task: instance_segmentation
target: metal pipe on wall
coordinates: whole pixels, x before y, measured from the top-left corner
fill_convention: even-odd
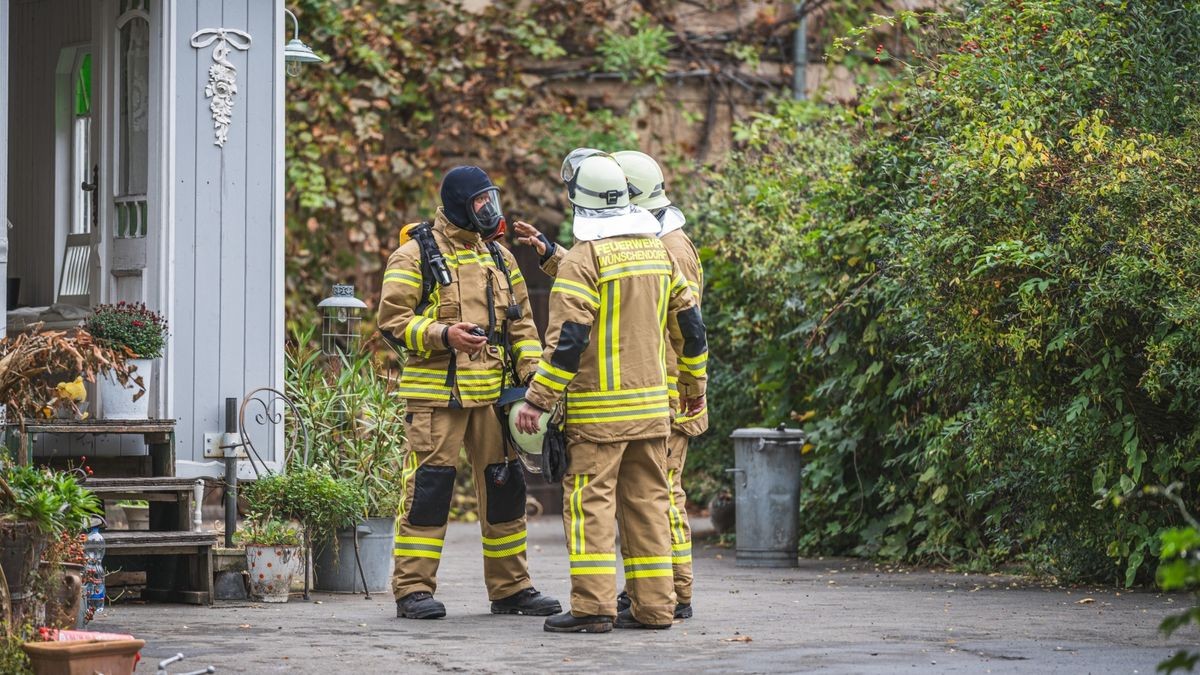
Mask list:
[[[793,39],[794,56],[793,69],[793,97],[797,100],[806,100],[807,40],[808,20],[806,2],[797,2],[794,7],[799,18]]]
[[[225,401],[225,433],[222,444],[224,451],[225,473],[225,547],[233,548],[237,522],[237,460],[238,450],[235,439],[237,432],[238,411],[236,398],[228,397]]]

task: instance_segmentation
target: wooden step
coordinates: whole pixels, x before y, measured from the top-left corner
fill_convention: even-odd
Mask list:
[[[106,561],[109,556],[179,556],[148,568],[147,589],[141,596],[146,599],[203,604],[212,604],[212,550],[218,541],[218,535],[212,532],[169,531],[107,531],[103,533],[106,546]]]
[[[176,551],[164,551],[161,549],[187,548],[189,551],[177,551],[181,553],[194,552],[201,548],[215,546],[218,541],[218,534],[210,532],[168,531],[125,531],[111,530],[103,532],[107,552],[123,555],[168,553]]]
[[[85,488],[110,501],[124,498],[137,499],[136,495],[158,493],[164,495],[159,499],[175,500],[175,496],[166,496],[172,493],[191,492],[201,479],[191,478],[159,477],[132,477],[130,478],[90,478],[82,484]]]

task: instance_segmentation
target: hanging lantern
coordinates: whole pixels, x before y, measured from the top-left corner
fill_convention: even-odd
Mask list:
[[[360,339],[359,327],[362,319],[362,310],[366,309],[366,304],[354,296],[354,286],[336,284],[332,286],[333,294],[319,303],[318,307],[322,312],[323,321],[322,330],[322,352],[328,356],[337,356],[343,354],[353,354],[357,352]]]

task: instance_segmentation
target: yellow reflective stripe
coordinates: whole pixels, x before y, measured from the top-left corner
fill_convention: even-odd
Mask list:
[[[611,574],[615,575],[616,571],[615,565],[610,567],[595,567],[573,568],[569,571],[571,575],[592,575]]]
[[[671,556],[650,556],[648,557],[633,557],[624,559],[624,564],[626,567],[630,567],[642,565],[659,564],[670,564],[671,560]]]
[[[673,279],[670,287],[670,291],[672,296],[676,295],[684,289],[688,287],[688,283],[685,277],[681,274],[677,274]]]
[[[569,555],[570,565],[570,574],[575,575],[585,575],[616,574],[616,569],[615,563],[616,559],[616,553],[597,553],[589,554],[583,553],[577,554],[573,553]]]
[[[407,486],[408,480],[415,472],[419,466],[419,462],[415,452],[410,450],[406,454],[403,463],[401,476],[400,495],[396,523],[396,529],[399,530],[405,513],[405,504],[407,497]],[[406,435],[411,432],[405,424]]]
[[[569,409],[581,412],[611,410],[622,410],[656,408],[669,404],[669,395],[665,392],[660,395],[632,398],[610,402],[606,401],[572,402]]]
[[[594,308],[598,306],[600,302],[600,297],[594,289],[582,283],[560,277],[555,279],[551,291],[552,293],[556,292],[565,293],[578,297],[589,303]]]
[[[486,545],[501,545],[516,542],[527,538],[527,531],[523,530],[514,534],[498,538],[481,537],[482,543]]]
[[[570,553],[577,555],[584,554],[585,550],[584,521],[584,513],[582,507],[582,492],[588,481],[588,475],[576,474],[574,478],[574,488],[569,500],[571,511],[571,546]]]
[[[444,385],[446,378],[446,373],[434,374],[427,375],[423,374],[410,374],[405,370],[401,377],[401,383],[409,383],[407,382],[422,384]]]
[[[505,549],[497,550],[490,550],[486,549],[483,551],[483,555],[488,558],[498,558],[507,557],[518,554],[527,550],[527,543],[523,541],[517,546]]]
[[[671,407],[663,407],[654,410],[638,411],[626,413],[622,412],[613,412],[595,413],[575,415],[569,409],[567,421],[572,424],[594,424],[624,421],[630,421],[670,417]]]
[[[624,575],[626,579],[630,579],[656,577],[672,577],[675,573],[670,566],[665,569],[653,569],[633,571],[626,571]]]
[[[689,357],[681,355],[678,360],[681,363],[689,365],[697,365],[706,363],[708,359],[708,352],[703,353],[693,357]]]
[[[398,270],[393,270],[385,273],[383,281],[384,284],[396,282],[405,284],[417,288],[421,288],[421,279],[419,275],[415,275],[406,271]]]
[[[398,544],[422,544],[436,546],[440,547],[444,545],[444,539],[431,538],[425,537],[403,536],[399,535],[393,540]]]
[[[560,392],[564,391],[566,387],[574,378],[576,374],[554,366],[543,358],[539,363],[537,370],[534,377],[534,381],[542,384],[548,387],[555,392]]]
[[[672,270],[670,263],[640,263],[632,264],[615,265],[609,268],[600,268],[598,281],[603,284],[630,277],[649,275],[664,275],[669,277]]]
[[[424,329],[435,321],[433,319],[422,316],[417,316],[410,321],[406,331],[406,342],[410,347],[420,351],[424,351]]]
[[[543,359],[538,366],[538,371],[557,378],[570,382],[577,374],[553,365],[549,362]]]
[[[661,385],[649,387],[633,388],[610,391],[594,391],[572,392],[571,399],[572,405],[578,401],[603,400],[622,400],[632,395],[655,394],[660,395],[665,393],[665,387]]]
[[[510,269],[510,273],[509,280],[512,285],[516,285],[520,283],[524,283],[525,279],[522,273],[519,269]]]
[[[699,294],[700,290],[700,286],[697,282],[688,281],[688,286],[690,290],[691,290],[693,294]]]
[[[611,561],[615,562],[616,558],[616,553],[572,553],[568,555],[571,562],[598,561]]]
[[[433,551],[413,549],[403,548],[394,548],[393,552],[394,556],[417,557],[422,558],[441,559],[441,551]]]
[[[437,390],[433,389],[410,387],[401,385],[396,388],[396,395],[402,398],[412,399],[435,400],[450,400],[450,390]]]
[[[536,340],[520,340],[514,343],[513,348],[516,351],[522,356],[529,354],[535,354],[540,355],[543,349],[542,344]]]
[[[682,415],[674,417],[674,422],[677,424],[682,424],[699,418],[703,416],[708,412],[706,408],[693,415]]]
[[[565,390],[566,385],[549,379],[541,373],[536,373],[533,379],[533,381],[548,387],[555,392],[561,392]]]
[[[429,558],[440,559],[444,541],[443,539],[399,535],[395,537],[394,555],[400,556]]]
[[[619,284],[609,284],[601,287],[601,299],[599,327],[599,340],[602,346],[597,351],[601,391],[608,391],[620,388],[619,310],[621,301]]]
[[[668,486],[669,506],[668,513],[672,536],[674,545],[686,541],[685,531],[683,525],[682,515],[676,503],[674,491],[676,469],[668,470],[667,477]]]
[[[659,322],[659,330],[656,338],[658,341],[658,363],[660,372],[665,380],[669,377],[667,373],[666,352],[667,340],[665,339],[669,302],[666,276],[660,280],[659,294],[657,300],[657,314]]]

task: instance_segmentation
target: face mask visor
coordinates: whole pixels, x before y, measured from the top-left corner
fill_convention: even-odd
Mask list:
[[[503,233],[506,227],[505,219],[500,206],[499,191],[497,187],[489,187],[473,195],[469,201],[469,215],[473,228],[486,240],[490,240]]]

